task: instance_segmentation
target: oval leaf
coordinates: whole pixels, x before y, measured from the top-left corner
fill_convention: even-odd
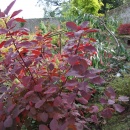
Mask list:
[[[5,121],[4,120],[4,125],[7,129],[7,127],[11,127],[13,123],[13,120],[10,115],[9,115]]]
[[[50,123],[50,129],[53,130],[57,130],[58,128],[58,123],[56,119],[53,119]]]
[[[4,11],[4,12],[7,16],[9,12],[13,6],[16,0],[14,0],[14,1],[10,3]]]
[[[69,29],[76,31],[78,30],[78,26],[73,22],[67,22],[66,25]]]
[[[39,124],[39,130],[49,130],[49,128],[45,125],[41,124],[40,126]]]
[[[121,113],[122,112],[126,109],[125,108],[119,104],[115,104],[113,105],[116,111]]]
[[[17,10],[19,11],[14,11],[12,15],[11,14],[11,18],[19,14],[22,10]]]
[[[25,22],[27,21],[21,18],[15,18],[14,20],[18,22]]]

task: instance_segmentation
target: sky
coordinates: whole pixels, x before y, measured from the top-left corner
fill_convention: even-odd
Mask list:
[[[11,14],[11,12],[22,9],[23,11],[18,15],[16,16],[19,17],[23,17],[24,19],[35,18],[43,18],[44,14],[43,6],[41,7],[40,8],[37,4],[37,0],[16,0],[15,4],[13,5],[12,9],[11,9],[9,14]],[[13,0],[0,0],[0,7],[1,11],[4,11],[6,8]]]

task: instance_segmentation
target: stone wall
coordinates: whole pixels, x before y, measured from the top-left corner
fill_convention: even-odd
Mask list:
[[[112,18],[116,18],[121,20],[122,23],[130,23],[130,2],[126,2],[128,3],[124,4],[121,6],[117,8],[111,10],[106,14]]]
[[[17,29],[21,27],[22,27],[22,25],[26,28],[27,28],[31,31],[29,32],[35,32],[35,28],[37,25],[37,28],[40,24],[42,20],[46,25],[48,23],[52,25],[58,26],[60,23],[57,18],[40,18],[38,19],[26,19],[25,18],[26,22],[22,24],[20,23],[17,23],[15,29]]]

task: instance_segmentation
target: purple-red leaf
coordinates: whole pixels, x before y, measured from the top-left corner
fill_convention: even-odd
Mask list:
[[[56,119],[53,119],[50,123],[50,129],[53,130],[57,130],[58,128],[58,123]]]
[[[9,115],[4,122],[4,125],[7,129],[7,127],[11,127],[13,123],[13,120],[11,116]]]
[[[71,56],[70,58],[69,56],[68,63],[73,66],[74,65],[78,62],[79,62],[79,56]]]
[[[50,63],[48,67],[51,72],[54,68],[54,64]]]
[[[4,11],[4,12],[7,16],[9,12],[13,6],[16,0],[15,0],[11,2]]]
[[[84,98],[83,97],[75,99],[80,103],[85,105],[85,104],[89,103],[87,102],[89,101]]]
[[[104,109],[101,113],[102,117],[107,118],[111,118],[112,116],[113,110],[111,108],[108,108]]]
[[[57,88],[55,87],[52,87],[48,88],[48,90],[43,93],[45,94],[51,94],[56,92],[57,90]]]
[[[89,22],[88,21],[84,21],[80,26],[83,28],[86,28],[84,27],[88,26]]]
[[[98,76],[90,80],[91,83],[101,85],[99,84],[105,83],[105,80],[102,78]]]
[[[117,98],[116,97],[116,94],[113,88],[112,87],[108,87],[110,88],[106,88],[108,89],[104,92],[107,97],[113,99]]]
[[[99,110],[98,106],[91,106],[89,112],[92,113],[97,113]]]
[[[0,93],[3,93],[7,91],[7,87],[3,86],[1,86],[0,89]]]
[[[125,108],[119,104],[115,104],[113,105],[116,111],[121,113],[122,112],[126,109]]]
[[[111,105],[115,103],[115,100],[108,99],[108,104]]]
[[[3,106],[4,106],[2,102],[0,102],[0,112],[3,108]]]
[[[45,100],[40,100],[35,104],[35,108],[39,108],[44,104]]]
[[[6,29],[0,29],[0,35],[3,34],[9,33],[8,32],[8,30]]]
[[[0,130],[5,130],[4,124],[2,120],[0,123]]]
[[[15,10],[11,16],[11,18],[19,14],[22,10],[17,10],[16,12]]]
[[[100,101],[101,104],[107,104],[107,100],[103,98],[101,98]]]
[[[77,31],[78,27],[74,22],[67,22],[66,25],[69,29],[76,31]]]
[[[55,98],[53,104],[55,105],[53,106],[57,106],[56,107],[61,105],[62,103],[62,101],[61,96],[60,98],[59,96]]]
[[[0,18],[3,17],[5,17],[5,14],[4,13],[0,11]]]
[[[119,96],[118,99],[118,101],[122,101],[125,102],[129,101],[129,97],[125,96]]]
[[[91,45],[89,45],[84,48],[86,51],[95,52],[97,51],[95,47]]]
[[[35,91],[30,91],[28,92],[24,95],[24,97],[25,99],[31,96],[34,92]]]
[[[91,115],[91,117],[92,121],[96,124],[98,124],[98,120],[97,115]]]
[[[22,82],[25,87],[28,88],[29,84],[31,80],[31,76],[25,76],[22,78]]]
[[[47,122],[48,118],[48,114],[45,112],[44,112],[40,114],[40,118],[44,123]]]
[[[39,126],[39,130],[50,130],[46,125],[42,124],[40,125]]]
[[[42,84],[39,84],[34,86],[34,91],[38,92],[42,92],[43,88],[42,89]]]
[[[4,45],[4,47],[7,47],[11,45],[14,39],[10,38],[12,39],[7,40]]]

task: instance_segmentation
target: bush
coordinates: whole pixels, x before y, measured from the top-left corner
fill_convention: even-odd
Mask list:
[[[94,39],[86,37],[88,33],[97,32],[97,29],[92,29],[87,26],[89,22],[84,22],[79,26],[72,22],[67,22],[66,25],[72,31],[65,34],[68,38],[65,45],[59,52],[55,53],[55,48],[51,42],[50,33],[43,35],[38,33],[33,40],[23,38],[24,35],[29,35],[29,31],[25,28],[21,28],[15,31],[13,29],[15,21],[20,22],[25,22],[25,20],[21,18],[15,18],[15,16],[21,12],[21,10],[15,11],[8,18],[8,14],[15,2],[14,0],[5,10],[4,12],[0,12],[0,18],[5,21],[6,27],[4,28],[0,28],[0,34],[5,34],[5,39],[0,43],[0,48],[4,47],[8,47],[13,45],[15,49],[10,48],[6,54],[1,52],[4,56],[2,61],[0,62],[1,68],[4,72],[0,78],[1,86],[0,91],[1,95],[0,100],[0,129],[3,130],[10,128],[14,130],[19,130],[24,128],[28,129],[51,130],[64,130],[68,129],[75,130],[81,130],[85,128],[88,128],[89,124],[94,124],[94,126],[98,126],[101,122],[100,118],[101,119],[111,118],[112,114],[116,111],[116,112],[120,112],[124,111],[124,107],[117,103],[119,101],[128,101],[128,97],[122,96],[118,98],[112,88],[108,87],[100,99],[100,109],[95,103],[94,97],[96,90],[91,85],[99,85],[105,82],[99,75],[101,71],[95,69],[91,67],[92,61],[88,58],[92,55],[96,53],[96,49],[93,45]],[[11,84],[8,87],[4,85],[8,82]]]
[[[122,24],[118,27],[117,31],[118,29],[118,34],[121,35],[130,35],[130,24],[129,23],[127,24]]]

